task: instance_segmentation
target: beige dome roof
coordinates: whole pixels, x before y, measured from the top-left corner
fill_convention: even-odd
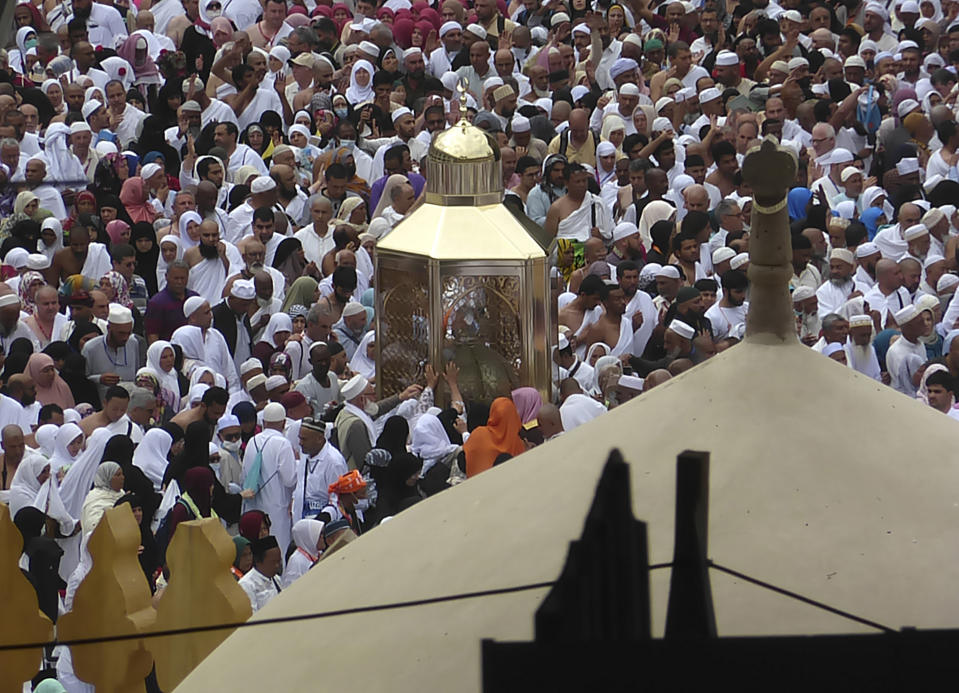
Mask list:
[[[253,618],[267,618],[404,601],[555,580],[564,564],[570,540],[578,539],[609,449],[617,445],[631,468],[634,514],[649,524],[649,563],[669,562],[672,558],[676,455],[687,448],[712,452],[708,554],[715,562],[881,624],[930,628],[953,627],[959,603],[959,521],[959,467],[955,460],[957,422],[806,348],[760,334],[602,417],[524,455],[409,509],[313,569]],[[546,592],[542,590],[238,630],[177,689],[178,693],[205,693],[210,690],[300,690],[322,683],[323,690],[386,691],[481,691],[480,639],[525,640],[532,638],[534,613]],[[719,635],[844,633],[869,631],[863,625],[712,570],[711,579]],[[653,632],[662,636],[670,575],[668,568],[651,573]]]

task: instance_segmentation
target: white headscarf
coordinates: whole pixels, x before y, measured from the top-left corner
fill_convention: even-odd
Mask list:
[[[363,102],[373,100],[375,95],[372,86],[373,78],[375,71],[371,63],[366,60],[357,60],[353,65],[350,78],[350,84],[345,95],[349,103],[354,106]],[[361,69],[366,70],[370,76],[369,81],[365,87],[361,87],[356,80],[356,72]]]
[[[52,424],[44,424],[35,431],[35,439],[37,443],[39,452],[48,460],[53,454],[57,434],[59,430],[59,426]]]
[[[156,373],[161,388],[169,390],[175,397],[179,397],[179,385],[175,367],[171,367],[170,371],[166,372],[160,367],[160,361],[163,353],[167,348],[173,351],[173,347],[170,342],[163,340],[157,340],[151,344],[147,350],[147,367]]]
[[[78,425],[70,423],[66,423],[58,429],[56,437],[53,454],[50,459],[51,465],[51,474],[55,474],[61,467],[73,464],[75,458],[68,452],[67,447],[71,442],[79,436],[83,437],[83,433]]]
[[[99,428],[91,434],[87,441],[86,449],[78,455],[75,463],[71,466],[63,480],[63,484],[61,488],[61,496],[67,511],[71,517],[76,518],[80,517],[84,501],[91,487],[106,444],[114,434],[105,428]],[[61,441],[58,434],[58,446]]]
[[[322,532],[324,526],[324,522],[310,518],[297,521],[293,526],[291,534],[293,540],[297,547],[308,554],[316,562],[317,544]]]
[[[387,180],[383,188],[380,198],[371,218],[374,220],[382,215],[384,210],[392,205],[392,192],[394,188],[410,182],[406,176],[401,174],[391,174]]]
[[[201,327],[186,325],[175,330],[171,338],[172,343],[181,347],[183,351],[184,358],[198,361],[205,362],[205,344]],[[173,392],[178,393],[178,389]]]
[[[39,455],[27,454],[19,464],[12,480],[7,501],[9,508],[11,519],[15,518],[17,512],[23,508],[33,506],[42,485],[36,478],[42,473],[43,469],[49,465],[49,461]]]
[[[221,374],[218,373],[213,369],[207,366],[200,366],[193,369],[190,376],[190,385],[191,387],[199,383],[199,379],[204,373],[208,372],[214,377],[214,386],[220,387],[226,389],[227,385],[225,377]]]
[[[561,419],[565,431],[569,431],[578,426],[588,422],[606,412],[606,408],[602,404],[586,395],[577,393],[569,396],[560,408]]]
[[[424,413],[419,418],[412,430],[411,451],[423,460],[423,467],[421,473],[421,478],[434,465],[459,449],[459,446],[451,442],[442,423],[435,414]]]
[[[275,348],[281,348],[275,341],[275,336],[277,332],[292,332],[292,321],[289,314],[282,312],[272,314],[261,339]]]
[[[350,370],[357,374],[361,374],[368,379],[374,378],[376,371],[376,366],[375,361],[367,356],[367,350],[371,342],[375,342],[375,330],[370,330],[364,336],[349,363]]]
[[[57,238],[52,246],[46,246],[42,239],[38,239],[37,244],[37,252],[42,253],[52,260],[54,254],[63,248],[63,232],[61,222],[52,216],[44,219],[41,225],[41,230],[51,229]]]
[[[195,211],[189,211],[180,216],[178,223],[179,245],[181,254],[184,249],[188,249],[199,245],[199,241],[195,241],[191,239],[187,231],[188,224],[192,221],[200,225],[203,221],[202,217]]]
[[[158,258],[156,273],[159,291],[166,287],[166,279],[165,275],[168,265],[167,261],[163,258],[161,253]],[[175,260],[182,259],[184,249],[179,236],[171,234],[166,235],[159,241],[158,246],[162,246],[163,243],[171,243],[177,246],[177,250]]]
[[[660,200],[654,200],[646,205],[643,210],[638,226],[644,246],[647,251],[652,247],[651,229],[654,224],[659,221],[668,219],[676,213],[676,209],[667,202]]]
[[[173,442],[172,435],[162,428],[152,428],[146,432],[134,453],[133,464],[142,470],[145,475],[153,482],[155,490],[159,490],[168,465],[168,455]]]

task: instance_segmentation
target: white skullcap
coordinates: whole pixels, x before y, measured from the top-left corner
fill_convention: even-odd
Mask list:
[[[570,18],[568,14],[564,12],[558,12],[552,16],[550,23],[551,28],[555,27],[564,22],[569,22]]]
[[[251,357],[245,361],[241,364],[239,369],[240,375],[244,375],[254,370],[258,369],[262,369],[262,365],[259,359],[253,358]]]
[[[616,226],[613,231],[613,242],[618,241],[633,235],[639,233],[637,226],[630,222],[622,222]]]
[[[115,143],[108,140],[102,140],[97,143],[94,148],[95,151],[102,156],[112,153],[118,153],[118,149]]]
[[[700,104],[707,103],[720,98],[722,94],[719,89],[713,87],[709,87],[700,92],[699,99]]]
[[[457,30],[462,31],[462,26],[458,22],[454,21],[447,21],[440,26],[439,33],[440,38],[444,37],[447,34],[451,31]]]
[[[678,103],[685,101],[692,98],[696,95],[696,91],[694,87],[685,87],[678,90],[674,93],[672,98]]]
[[[582,98],[590,92],[590,89],[582,85],[577,85],[571,88],[571,96],[574,103]]]
[[[871,316],[864,314],[857,314],[851,316],[849,319],[849,324],[850,328],[868,326],[873,328],[873,322]]]
[[[577,33],[587,35],[591,35],[591,30],[588,25],[584,23],[580,23],[573,27],[572,31],[573,35]]]
[[[367,387],[369,383],[367,379],[362,375],[357,374],[344,385],[340,389],[340,393],[344,401],[349,401],[360,395]]]
[[[928,235],[929,231],[922,223],[908,227],[903,233],[903,237],[907,242],[913,240],[920,238],[925,235]]]
[[[921,108],[920,104],[915,99],[906,99],[898,104],[897,111],[900,119],[904,119],[906,115],[915,110]]]
[[[959,276],[947,273],[940,276],[936,286],[936,291],[943,294],[946,290],[959,284]]]
[[[865,69],[866,65],[865,61],[858,55],[852,55],[847,57],[844,63],[844,68],[856,67]]]
[[[403,56],[404,62],[408,58],[413,56],[422,54],[422,49],[414,46],[404,51]]]
[[[235,280],[231,287],[230,295],[241,300],[252,300],[255,296],[255,288],[253,280]]]
[[[770,67],[770,71],[775,71],[783,73],[788,73],[789,70],[787,62],[782,60],[774,61]]]
[[[815,296],[815,290],[807,285],[801,285],[794,290],[792,294],[792,300],[794,304],[808,299]]]
[[[945,258],[939,253],[934,253],[930,252],[924,260],[923,264],[923,268],[927,269],[937,262],[944,262]]]
[[[119,304],[113,303],[109,305],[109,310],[108,323],[113,324],[129,324],[133,322],[132,312],[127,308]]]
[[[263,193],[276,188],[276,182],[269,176],[260,175],[253,179],[251,186],[251,192],[255,194]]]
[[[252,390],[261,385],[265,385],[267,378],[264,374],[260,373],[253,376],[248,380],[245,387],[247,392],[250,393]]]
[[[830,356],[835,353],[843,351],[843,345],[837,342],[830,342],[824,346],[821,353],[825,356]]]
[[[680,279],[680,275],[678,270],[675,266],[667,265],[660,268],[654,275],[657,278]]]
[[[658,117],[653,120],[651,127],[651,132],[662,132],[673,129],[672,122],[668,118],[662,117]]]
[[[711,258],[714,266],[731,259],[736,256],[736,252],[731,248],[724,246],[713,251]]]
[[[440,78],[441,83],[443,84],[444,88],[451,91],[455,91],[458,83],[458,75],[454,72],[450,71],[444,73]]]
[[[408,108],[403,105],[395,110],[391,114],[391,118],[394,123],[400,118],[407,115],[412,115],[412,111]]]
[[[225,414],[217,421],[217,433],[227,428],[234,427],[238,427],[241,425],[237,416],[232,414]]]
[[[640,93],[637,85],[633,83],[627,82],[622,85],[619,89],[619,94],[629,96],[639,96]]]
[[[844,183],[853,176],[857,175],[861,176],[863,171],[853,166],[848,166],[842,170],[841,175],[841,181]]]
[[[675,318],[669,325],[667,329],[682,337],[692,340],[695,335],[695,330],[688,324]]]
[[[938,208],[933,208],[926,212],[921,219],[921,223],[925,226],[930,229],[940,222],[945,218],[944,212]]]
[[[803,19],[801,15],[798,11],[794,10],[788,10],[783,12],[779,16],[779,18],[798,23],[802,23]]]
[[[837,259],[850,265],[855,266],[855,260],[852,252],[845,248],[834,248],[831,252],[829,258],[830,260]]]
[[[352,316],[366,313],[365,307],[357,301],[349,301],[344,308],[342,312],[343,317],[352,317]]]
[[[82,132],[92,132],[89,124],[84,121],[76,121],[70,125],[70,134],[76,134]]]
[[[569,341],[565,334],[560,334],[558,338],[557,347],[560,351],[567,349],[570,346]]]
[[[361,41],[358,45],[360,50],[364,53],[371,56],[378,57],[379,55],[379,47],[375,43],[368,41]]]
[[[787,65],[787,69],[791,72],[799,68],[804,67],[808,67],[809,63],[807,59],[800,57],[795,57],[788,61]]]
[[[81,112],[84,119],[86,119],[104,105],[102,103],[94,99],[89,101],[85,102],[81,108]]]
[[[162,167],[158,164],[154,163],[149,163],[142,167],[141,172],[141,177],[143,180],[147,180],[159,172],[162,171]]]
[[[634,60],[630,58],[618,58],[612,65],[609,70],[610,79],[614,79],[624,73],[638,68],[638,63]]]
[[[0,296],[0,308],[4,307],[13,306],[20,306],[20,300],[17,295],[12,293]]]
[[[860,56],[866,51],[878,52],[878,44],[870,39],[863,39],[860,44],[858,52]]]
[[[514,133],[524,133],[529,132],[531,128],[529,119],[521,115],[515,115],[511,122],[511,131]]]
[[[275,402],[271,402],[263,409],[263,422],[276,423],[286,420],[286,411],[282,404]]]
[[[737,54],[731,51],[723,50],[717,54],[715,61],[715,66],[734,66],[739,64],[739,58]]]
[[[183,305],[183,311],[184,317],[188,318],[202,306],[207,300],[200,296],[193,296],[188,298],[187,298]]]
[[[266,378],[265,385],[268,392],[275,389],[281,387],[288,382],[284,376],[280,375],[272,375]]]
[[[910,304],[895,312],[894,317],[897,325],[901,327],[907,323],[919,317],[919,312],[914,305]]]
[[[483,40],[487,39],[487,32],[484,27],[483,27],[478,24],[472,23],[467,26],[465,30]]]
[[[636,376],[628,375],[621,375],[616,385],[639,391],[642,391],[644,380]]]
[[[737,269],[742,266],[749,262],[749,255],[747,252],[743,252],[736,255],[730,260],[730,269]]]
[[[889,13],[884,5],[878,2],[870,2],[866,5],[865,12],[873,13],[881,17],[884,21],[888,21],[889,17]]]
[[[840,147],[836,147],[825,155],[816,160],[819,165],[835,165],[849,163],[854,160],[852,153],[847,149]]]
[[[629,33],[624,40],[623,38],[623,43],[627,43],[641,48],[643,47],[643,43],[642,39],[638,34],[634,33]]]
[[[504,84],[504,85],[498,87],[494,90],[492,94],[494,102],[495,103],[515,94],[512,86]]]
[[[664,96],[657,100],[655,106],[655,110],[658,115],[663,109],[676,102],[672,98],[667,96]]]
[[[865,242],[856,247],[856,258],[864,258],[881,252],[874,242]]]
[[[897,172],[902,176],[908,175],[919,171],[919,165],[918,158],[914,157],[901,159],[896,165]]]
[[[6,256],[4,258],[4,262],[14,268],[19,270],[21,268],[26,266],[29,256],[29,251],[23,248],[17,247],[7,252]]]
[[[51,258],[42,253],[32,253],[28,255],[26,265],[28,269],[37,271],[49,268],[51,264]]]

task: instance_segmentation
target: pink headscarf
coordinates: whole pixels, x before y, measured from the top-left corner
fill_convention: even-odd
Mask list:
[[[106,231],[113,244],[123,243],[122,237],[122,233],[130,228],[128,224],[121,220],[117,219],[108,223],[106,227]]]
[[[398,18],[394,20],[392,29],[395,41],[398,46],[405,50],[411,48],[411,43],[412,33],[416,23],[412,20],[407,18]]]
[[[42,353],[34,353],[29,357],[26,367],[26,371],[36,385],[36,400],[43,405],[56,404],[65,409],[74,407],[75,403],[72,393],[69,387],[59,374],[55,372],[54,379],[49,387],[44,388],[39,385],[39,377],[42,370],[54,364],[54,360],[49,355]]]
[[[226,16],[220,16],[213,19],[210,24],[210,30],[216,47],[219,48],[225,43],[231,40],[234,32],[232,23]],[[217,42],[216,37],[218,32],[226,32],[228,37],[225,41]]]
[[[143,222],[153,223],[156,217],[156,211],[148,201],[148,192],[145,188],[143,179],[139,175],[126,179],[122,185],[119,197],[131,219],[134,223]]]
[[[524,425],[536,419],[539,411],[542,405],[542,397],[537,389],[530,387],[523,387],[512,391],[511,396],[513,402],[520,416],[521,421]]]
[[[143,57],[139,62],[136,59],[136,45],[139,38],[146,42],[146,37],[139,32],[133,32],[117,49],[117,54],[128,62],[133,68],[135,76],[138,80],[143,78],[152,77],[159,78],[159,72],[153,60],[150,56],[148,48]]]
[[[422,44],[418,47],[426,49],[427,40],[431,32],[435,32],[437,30],[429,20],[420,20],[415,23],[415,27],[418,29],[422,36]]]
[[[427,7],[427,8],[420,10],[418,14],[421,21],[425,20],[431,23],[434,29],[438,31],[441,27],[443,22],[440,14],[434,9]]]

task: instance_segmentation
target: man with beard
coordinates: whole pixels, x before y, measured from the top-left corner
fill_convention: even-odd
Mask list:
[[[911,302],[914,302],[918,297],[918,291],[922,276],[922,265],[919,261],[912,257],[905,257],[900,259],[898,264],[901,272],[903,288],[907,291]]]
[[[834,248],[830,254],[829,267],[829,280],[825,282],[816,291],[820,314],[838,313],[848,299],[861,294],[856,288],[852,275],[855,268],[854,254],[845,248]]]
[[[347,360],[351,360],[357,348],[367,331],[367,314],[365,308],[356,301],[348,301],[342,309],[342,317],[333,325],[332,332],[336,337],[338,342],[343,346],[347,356]],[[335,291],[333,296],[337,296],[339,292]],[[338,286],[334,280],[334,289]],[[342,268],[338,271],[349,268]]]
[[[872,342],[875,335],[873,320],[871,316],[864,314],[850,316],[849,323],[849,333],[845,348],[847,363],[853,369],[877,381],[884,381],[875,349]],[[888,374],[884,374],[887,379]]]
[[[279,164],[271,168],[270,175],[277,184],[277,208],[287,216],[294,231],[303,226],[308,220],[307,195],[301,191],[296,183],[297,177],[295,170],[291,166]]]
[[[263,175],[253,179],[250,187],[251,195],[240,205],[230,213],[226,239],[230,243],[236,243],[244,237],[251,235],[254,211],[259,208],[272,208],[277,199],[277,183],[270,175]],[[341,165],[335,164],[329,168],[333,168]]]
[[[640,234],[635,224],[623,221],[614,228],[612,238],[613,243],[610,251],[606,256],[606,261],[614,270],[625,260],[630,260],[638,265],[642,263],[645,255],[643,248]]]
[[[244,165],[250,165],[257,169],[261,176],[267,176],[268,170],[261,156],[247,145],[237,143],[239,134],[236,123],[227,121],[218,123],[215,127],[214,134],[214,145],[226,149],[228,163],[227,170],[231,178]]]
[[[692,286],[682,286],[677,292],[675,301],[668,310],[663,321],[663,325],[669,325],[673,320],[677,319],[694,328],[697,334],[712,334],[712,324],[705,316],[706,309],[703,302],[700,290]]]
[[[231,266],[239,264],[243,261],[235,247],[219,239],[219,226],[214,221],[203,221],[200,225],[200,241],[198,245],[187,250],[184,254],[183,260],[190,266],[188,287],[211,303],[218,302]]]
[[[195,101],[184,101],[177,111],[177,124],[166,129],[164,135],[165,141],[179,153],[187,143],[188,137],[192,136],[195,142],[199,138],[201,130],[200,121],[201,106]]]
[[[266,250],[264,245],[255,237],[251,236],[241,240],[237,246],[241,254],[242,263],[239,272],[228,278],[223,294],[229,295],[232,284],[239,279],[253,281],[257,273],[265,273],[272,283],[270,296],[285,296],[285,288],[286,279],[280,271],[265,265]],[[234,265],[230,269],[237,269]]]
[[[42,405],[36,399],[36,386],[32,378],[27,373],[19,373],[9,377],[6,384],[6,395],[17,403],[16,409],[18,416],[18,423],[24,435],[30,435],[37,425],[39,411]]]
[[[714,341],[725,338],[734,327],[741,323],[745,323],[749,305],[746,299],[748,281],[745,273],[738,270],[729,270],[721,276],[723,294],[721,300],[713,305],[706,311],[705,316],[710,322],[712,326],[712,337]]]
[[[789,286],[794,290],[801,286],[805,286],[815,291],[822,283],[821,275],[815,265],[811,262],[813,254],[812,242],[803,234],[792,235],[792,265],[794,273]]]
[[[928,229],[921,223],[908,228],[903,234],[903,238],[907,243],[907,254],[905,257],[911,258],[919,262],[923,262],[929,251],[931,243],[931,238]]]
[[[291,369],[290,380],[296,381],[302,378],[309,372],[310,362],[310,350],[315,343],[326,343],[335,339],[331,334],[333,322],[331,315],[325,307],[315,303],[307,313],[305,330],[300,334],[294,334],[289,337],[283,350],[291,359]]]
[[[208,301],[199,296],[193,296],[184,302],[183,313],[187,320],[188,325],[178,330],[173,337],[174,343],[179,343],[176,336],[189,327],[199,328],[204,358],[204,363],[225,378],[230,392],[236,392],[239,388],[239,379],[238,372],[225,338],[222,333],[215,329],[211,329],[213,322],[213,315],[211,307]]]
[[[98,385],[99,393],[102,399],[108,388],[122,382],[133,382],[137,371],[141,364],[141,351],[139,347],[139,337],[133,335],[133,317],[130,310],[117,304],[110,304],[107,334],[92,338],[83,347],[82,354],[86,360],[86,377]]]
[[[234,184],[225,181],[225,168],[224,161],[214,155],[206,155],[199,158],[196,163],[195,168],[197,179],[197,187],[200,183],[207,182],[212,183],[216,190],[216,206],[225,212],[229,204],[229,194],[232,190]],[[224,235],[229,231],[229,227],[224,227]]]
[[[462,48],[462,25],[455,21],[447,21],[440,26],[439,37],[442,47],[433,50],[429,55],[429,73],[438,78],[451,69],[452,63]]]
[[[390,176],[395,174],[405,176],[412,186],[416,197],[419,197],[425,185],[425,178],[421,175],[412,171],[412,159],[409,146],[401,143],[391,145],[387,145],[387,149],[383,156],[384,175],[372,183],[370,192],[369,207],[372,211],[378,204],[387,181]]]
[[[112,48],[125,39],[128,35],[128,31],[121,15],[112,5],[107,5],[91,0],[72,0],[72,14],[64,20],[67,24],[73,19],[80,19],[86,23],[90,42],[97,46]]]
[[[40,208],[48,210],[58,219],[67,219],[67,213],[60,192],[52,185],[53,181],[46,182],[47,176],[47,164],[44,154],[38,153],[27,159],[24,169],[24,180],[26,184],[26,189],[34,193],[39,200]]]
[[[658,314],[652,299],[647,292],[639,290],[640,269],[638,264],[630,260],[624,260],[617,268],[617,279],[627,301],[624,314],[631,322],[633,337],[631,351],[632,355],[642,355],[651,336],[658,323]]]
[[[857,246],[855,252],[857,263],[857,269],[854,275],[854,279],[861,290],[865,291],[872,288],[876,285],[876,268],[877,264],[882,257],[878,247],[872,242],[866,242]]]
[[[624,315],[627,301],[623,290],[618,283],[608,280],[606,283],[608,291],[603,301],[604,312],[597,321],[581,331],[577,341],[584,356],[588,347],[597,342],[602,342],[612,347],[610,354],[618,357],[631,352],[633,339],[632,321]]]
[[[331,357],[328,345],[322,341],[314,341],[309,347],[309,361],[312,368],[299,380],[294,389],[303,394],[312,408],[315,417],[321,417],[328,403],[339,400],[339,380],[330,374]]]
[[[221,236],[225,238],[230,219],[228,214],[217,206],[218,195],[219,191],[214,183],[208,180],[202,180],[197,184],[195,196],[195,210],[199,213],[203,220],[215,221],[219,228]],[[179,201],[179,192],[177,198]]]
[[[192,422],[201,421],[211,428],[211,439],[217,423],[225,412],[229,396],[226,390],[220,387],[214,386],[206,390],[197,404],[190,408],[180,412],[171,421],[185,430]]]
[[[411,109],[417,101],[426,95],[426,64],[422,49],[412,46],[403,53],[402,59],[405,75],[401,81],[406,93],[406,106]]]
[[[877,311],[880,319],[880,324],[883,328],[896,326],[892,320],[892,315],[912,302],[909,292],[903,285],[903,275],[900,265],[888,259],[879,259],[875,265],[875,271],[876,281],[875,286],[864,294],[864,299],[871,311]]]
[[[379,148],[373,158],[371,170],[371,179],[375,181],[382,177],[385,169],[384,154],[396,144],[405,144],[409,149],[409,165],[404,164],[405,171],[413,171],[413,164],[418,164],[426,155],[429,145],[415,138],[416,130],[414,114],[409,108],[401,107],[391,112],[391,116],[396,136],[385,141]]]
[[[527,214],[531,220],[542,226],[545,222],[551,204],[566,194],[564,172],[567,161],[566,156],[559,154],[548,155],[543,164],[543,173],[541,183],[529,192],[527,199]]]
[[[181,260],[175,260],[166,269],[166,286],[148,300],[145,316],[145,329],[148,343],[151,344],[159,339],[170,340],[174,331],[186,323],[186,319],[183,315],[183,305],[187,298],[198,295],[187,287],[189,275],[189,265]]]
[[[50,267],[44,272],[47,283],[57,287],[70,276],[80,274],[86,277],[101,277],[112,269],[112,263],[109,253],[103,244],[91,242],[88,229],[80,224],[74,224],[71,229],[69,246],[60,250],[55,254]]]
[[[249,317],[249,310],[255,298],[255,289],[252,282],[244,279],[233,282],[228,295],[224,300],[212,308],[213,326],[223,335],[234,362],[238,367],[250,358],[252,351],[252,329]]]
[[[517,104],[517,96],[512,86],[505,84],[493,90],[494,107],[493,112],[505,132],[515,112]]]

